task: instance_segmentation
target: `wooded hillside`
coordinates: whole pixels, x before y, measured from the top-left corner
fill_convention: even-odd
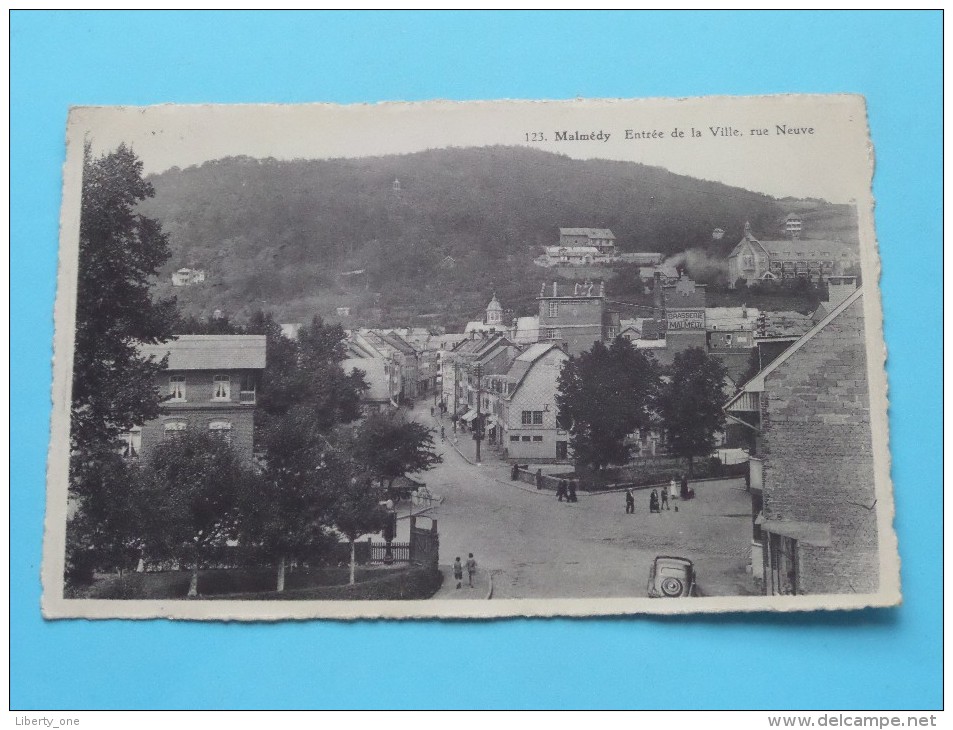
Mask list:
[[[157,287],[164,294],[174,290],[184,313],[206,317],[215,307],[238,319],[258,309],[271,310],[280,321],[307,321],[316,313],[334,320],[336,307],[351,306],[350,324],[370,323],[381,316],[387,324],[458,325],[482,312],[492,290],[515,315],[533,313],[540,283],[552,274],[531,264],[543,246],[557,244],[559,226],[611,228],[621,251],[658,251],[668,255],[700,247],[721,258],[739,241],[746,219],[756,231],[776,230],[785,210],[773,198],[717,183],[690,178],[640,164],[600,160],[583,161],[524,148],[494,147],[438,150],[377,158],[285,161],[229,158],[151,176],[157,195],[141,205],[142,212],[159,220],[170,237],[172,258]],[[167,274],[184,265],[206,270],[206,283],[172,290]],[[719,241],[711,237],[716,227],[726,232]],[[364,275],[340,275],[364,268]]]

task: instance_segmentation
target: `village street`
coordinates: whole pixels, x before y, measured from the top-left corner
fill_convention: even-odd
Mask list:
[[[636,514],[625,515],[623,493],[589,495],[580,491],[578,503],[559,503],[551,491],[538,491],[529,484],[509,481],[509,467],[485,447],[483,464],[472,464],[453,448],[450,420],[431,419],[428,404],[420,404],[412,417],[438,429],[436,442],[445,462],[419,476],[442,502],[425,513],[439,521],[440,557],[446,580],[436,598],[485,598],[489,570],[493,573],[493,598],[645,597],[650,564],[656,555],[679,555],[695,561],[700,589],[706,595],[736,595],[754,592],[745,570],[748,558],[750,535],[750,500],[740,479],[696,483],[697,499],[679,503],[679,512],[648,513],[648,492],[636,492]],[[465,561],[469,552],[473,552],[479,566],[477,587],[457,590],[447,569],[457,555]],[[458,448],[473,461],[474,447],[470,433],[459,433]],[[398,539],[406,539],[408,520],[402,520]],[[446,441],[440,442],[439,424],[446,428]]]

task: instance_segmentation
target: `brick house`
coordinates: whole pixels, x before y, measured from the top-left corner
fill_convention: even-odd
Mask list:
[[[877,591],[879,570],[871,428],[861,288],[857,290],[753,378],[725,405],[728,416],[755,431],[751,476],[753,530],[752,539],[752,575],[761,579],[763,592],[768,595],[868,592]]]
[[[266,339],[264,335],[180,335],[175,340],[160,344],[140,346],[140,354],[160,360],[168,354],[167,369],[157,376],[155,384],[160,395],[167,398],[162,404],[162,415],[128,432],[125,437],[126,455],[132,457],[147,456],[158,443],[174,438],[179,432],[188,429],[200,429],[212,431],[227,439],[246,462],[253,461],[253,434],[257,387],[266,364]]]
[[[568,433],[557,428],[555,396],[558,388],[558,378],[564,363],[569,356],[553,342],[532,344],[515,359],[506,375],[506,390],[499,399],[501,413],[498,418],[501,430],[500,434],[506,458],[517,461],[536,462],[551,462],[568,459]]]
[[[621,332],[619,312],[607,311],[605,304],[604,282],[578,282],[567,284],[554,281],[551,285],[543,283],[537,300],[539,304],[539,342],[550,341],[564,344],[568,354],[573,355],[589,350],[596,341],[611,341]]]

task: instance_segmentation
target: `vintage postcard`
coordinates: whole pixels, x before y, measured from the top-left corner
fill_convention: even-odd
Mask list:
[[[612,615],[842,609],[895,605],[901,601],[889,454],[884,344],[871,184],[874,165],[864,98],[847,94],[684,99],[393,103],[374,105],[84,107],[69,113],[62,212],[42,606],[45,617],[255,620]]]

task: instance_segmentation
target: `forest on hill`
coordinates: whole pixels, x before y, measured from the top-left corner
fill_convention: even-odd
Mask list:
[[[141,212],[157,219],[168,234],[173,255],[157,286],[160,294],[176,293],[183,313],[206,318],[216,307],[238,320],[257,310],[271,311],[279,321],[308,321],[316,314],[351,325],[376,323],[457,326],[481,314],[493,290],[514,316],[533,313],[539,288],[553,274],[531,263],[544,246],[558,243],[558,227],[595,227],[612,229],[620,251],[658,251],[668,256],[696,248],[721,261],[741,237],[745,220],[757,231],[777,231],[786,209],[771,197],[714,182],[699,180],[642,164],[601,160],[579,160],[526,148],[488,147],[437,150],[374,158],[284,161],[233,157],[150,176],[157,195],[141,204]],[[204,268],[207,278],[203,284],[172,289],[169,274],[180,267]],[[337,307],[350,307],[349,317],[335,317]],[[715,228],[725,233],[713,239]]]

